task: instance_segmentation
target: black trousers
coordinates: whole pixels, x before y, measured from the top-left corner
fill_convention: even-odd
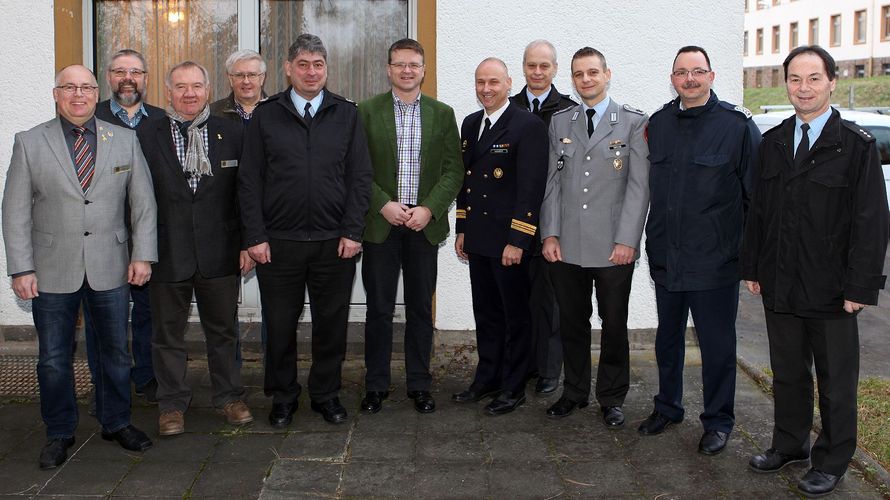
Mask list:
[[[393,319],[400,268],[403,274],[406,321],[404,345],[407,385],[407,391],[429,391],[432,379],[429,368],[433,337],[432,300],[436,284],[438,246],[429,243],[424,234],[401,226],[394,226],[383,244],[363,243],[362,278],[366,290],[367,306],[365,337],[366,391],[388,391],[391,380],[390,368],[393,340]]]
[[[654,399],[654,409],[675,421],[683,420],[685,412],[682,402],[683,392],[683,373],[685,358],[685,339],[687,320],[691,311],[701,352],[704,410],[699,417],[705,430],[729,432],[734,428],[734,401],[736,378],[736,333],[735,324],[738,308],[739,282],[722,288],[699,291],[669,291],[663,286],[656,284],[656,299],[658,318],[655,349],[659,375],[659,392]]]
[[[857,391],[859,372],[859,353],[858,326],[856,316],[834,319],[804,318],[791,314],[774,312],[765,307],[765,314],[769,342],[775,404],[772,446],[781,453],[792,454],[810,453],[811,463],[814,468],[833,475],[844,474],[856,448],[857,420]],[[810,433],[812,428],[814,388],[812,368],[815,364],[822,430],[810,451]]]
[[[595,288],[599,316],[602,320],[601,347],[596,384],[596,399],[601,406],[621,406],[629,389],[629,348],[627,328],[628,306],[634,268],[634,264],[596,268],[587,268],[563,262],[556,262],[551,265],[551,275],[559,307],[565,374],[563,396],[575,402],[589,401],[591,384],[591,326],[589,318],[592,314],[591,297]]]
[[[341,259],[337,254],[339,239],[308,242],[270,239],[271,262],[256,267],[264,319],[267,331],[265,379],[264,393],[273,398],[273,403],[292,403],[299,398],[302,388],[297,379],[297,342],[296,333],[299,319],[303,310],[305,293],[308,288],[312,319],[312,364],[308,378],[309,396],[314,401],[320,403],[337,397],[341,384],[341,369],[345,354],[349,302],[355,271],[355,258]]]
[[[487,257],[469,253],[470,274],[479,361],[471,388],[476,389],[493,387],[512,392],[516,395],[524,394],[531,348],[528,310],[529,288],[527,258],[523,259],[519,265],[503,266],[500,258]]]
[[[540,377],[551,378],[559,378],[562,368],[562,343],[560,335],[559,318],[559,310],[550,273],[550,264],[540,255],[532,256],[529,263],[530,281],[530,298],[529,303],[533,354],[529,368],[530,374],[537,373]]]
[[[186,411],[190,403],[192,391],[186,383],[188,357],[184,339],[193,291],[196,300],[200,321],[205,338],[212,391],[212,404],[219,409],[228,403],[242,398],[244,393],[239,365],[236,359],[237,345],[237,335],[235,327],[240,278],[237,274],[215,278],[204,278],[197,273],[191,279],[180,282],[153,282],[149,288],[153,331],[152,344],[152,359],[158,387],[157,393],[159,409]]]

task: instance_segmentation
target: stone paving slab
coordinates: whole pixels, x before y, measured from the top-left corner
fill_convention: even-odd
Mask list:
[[[246,363],[247,396],[256,420],[246,427],[230,427],[209,404],[209,381],[203,361],[191,362],[189,379],[195,392],[183,436],[157,437],[157,408],[134,399],[133,422],[152,436],[156,446],[144,454],[129,452],[99,438],[97,422],[86,414],[85,400],[75,444],[65,465],[52,471],[40,471],[35,461],[45,438],[36,400],[7,400],[0,403],[0,498],[220,498],[660,498],[798,498],[793,489],[806,466],[789,467],[778,475],[758,475],[747,470],[747,458],[769,446],[772,421],[772,400],[739,371],[736,397],[737,425],[726,452],[711,458],[695,452],[702,429],[696,415],[701,411],[700,368],[692,351],[685,375],[687,418],[660,436],[640,437],[635,428],[650,412],[658,377],[651,351],[634,352],[631,387],[625,406],[628,424],[618,431],[603,426],[596,403],[561,420],[547,419],[544,410],[558,398],[529,396],[527,402],[512,414],[491,418],[483,413],[484,402],[462,406],[449,401],[451,393],[465,388],[475,360],[472,350],[437,351],[433,392],[439,407],[434,414],[418,415],[405,394],[403,367],[394,369],[392,394],[377,415],[358,414],[364,370],[360,362],[346,362],[341,400],[350,412],[347,424],[331,426],[311,411],[305,394],[290,429],[276,430],[266,422],[270,403],[259,387],[261,364]],[[881,494],[851,469],[839,489],[838,498],[881,498]],[[300,379],[305,380],[308,366],[301,362]]]

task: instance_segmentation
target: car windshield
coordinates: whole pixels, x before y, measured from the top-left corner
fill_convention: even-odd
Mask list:
[[[863,125],[863,127],[869,131],[876,139],[877,146],[882,165],[890,164],[890,127],[876,126],[871,126]]]

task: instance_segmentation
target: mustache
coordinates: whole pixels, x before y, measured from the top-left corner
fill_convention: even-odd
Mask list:
[[[693,81],[689,82],[685,82],[682,87],[682,88],[687,89],[692,89],[701,87],[701,84],[697,82]]]

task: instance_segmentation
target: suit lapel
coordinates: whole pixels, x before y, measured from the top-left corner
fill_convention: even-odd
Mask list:
[[[508,124],[510,119],[517,108],[515,104],[510,104],[504,112],[492,126],[488,133],[477,143],[474,149],[474,158],[481,156],[506,133]]]
[[[621,116],[619,114],[618,106],[614,100],[611,100],[603,116],[602,115],[593,133],[586,143],[587,144],[586,151],[590,152],[596,145],[610,134],[612,129],[612,114],[614,113],[616,117]],[[586,134],[586,121],[585,123],[585,136]],[[617,124],[617,118],[615,122]]]
[[[397,178],[398,172],[398,152],[397,137],[395,127],[395,118],[394,105],[391,98],[383,106],[382,112],[377,114],[380,118],[380,125],[384,131],[385,139],[391,150],[390,154],[394,161],[394,168],[393,173]]]
[[[428,150],[433,132],[436,128],[435,118],[435,114],[430,107],[427,99],[421,94],[421,106],[420,110],[421,118],[421,137],[420,160],[420,178],[417,185],[420,186],[423,176],[426,159],[428,156]]]
[[[90,191],[109,174],[109,170],[113,167],[110,165],[111,157],[110,151],[113,147],[114,135],[110,124],[97,119],[95,124],[97,135],[96,141],[97,147],[95,165],[95,170],[91,184]]]
[[[475,154],[474,154],[478,139],[479,128],[485,112],[479,111],[477,116],[470,125],[470,130],[467,131],[469,134],[462,139],[467,144],[462,144],[464,164],[466,165],[470,165],[474,158]]]
[[[82,193],[81,185],[77,177],[75,169],[62,129],[60,119],[57,119],[50,123],[44,131],[44,134],[50,147],[57,159],[60,167],[76,188],[78,192]]]

